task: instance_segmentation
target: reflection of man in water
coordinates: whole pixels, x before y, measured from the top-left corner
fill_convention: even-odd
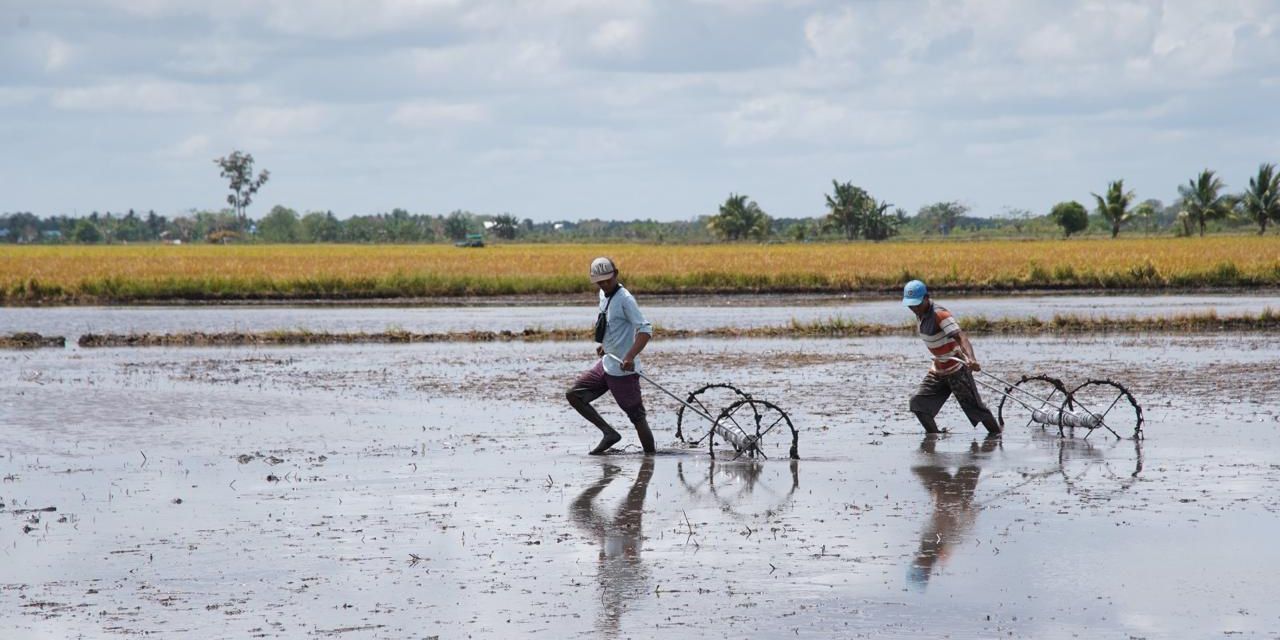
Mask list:
[[[933,514],[921,535],[920,547],[912,564],[908,577],[909,582],[922,589],[926,586],[935,568],[948,557],[953,544],[966,534],[976,520],[977,510],[972,502],[981,471],[981,460],[998,446],[998,439],[991,435],[979,445],[976,441],[971,444],[969,452],[960,455],[959,466],[952,472],[946,458],[951,456],[936,453],[937,435],[930,434],[921,442],[920,449],[927,463],[912,468],[912,472],[923,482],[934,502]]]
[[[597,577],[601,587],[601,611],[596,630],[613,636],[619,630],[621,615],[628,602],[647,593],[647,573],[641,561],[640,552],[643,542],[641,523],[647,488],[653,473],[653,457],[645,457],[634,481],[623,501],[612,515],[597,510],[594,500],[620,472],[620,468],[611,464],[603,466],[603,476],[579,495],[570,506],[571,517],[582,530],[592,536],[600,547]]]

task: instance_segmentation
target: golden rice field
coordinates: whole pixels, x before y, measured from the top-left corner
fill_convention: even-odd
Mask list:
[[[918,277],[940,290],[1098,289],[1187,289],[1205,287],[1280,286],[1280,237],[1238,237],[850,244],[723,245],[495,245],[477,250],[441,245],[367,245],[7,246],[0,249],[0,294],[5,304],[119,302],[158,300],[358,299],[475,295],[556,294],[591,291],[585,274],[591,259],[602,254],[615,258],[630,289],[652,293],[885,291]]]

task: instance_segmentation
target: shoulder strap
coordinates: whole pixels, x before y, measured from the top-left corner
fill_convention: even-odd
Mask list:
[[[617,297],[624,290],[621,284],[618,287],[612,295],[606,295],[606,306],[603,313],[607,313],[608,309],[611,304],[613,299]]]

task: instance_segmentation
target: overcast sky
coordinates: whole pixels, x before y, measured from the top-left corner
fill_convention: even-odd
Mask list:
[[[0,0],[0,212],[28,210],[41,215],[152,209],[168,215],[222,207],[227,188],[211,159],[240,148],[273,174],[249,212],[258,218],[274,204],[347,216],[401,207],[426,214],[462,209],[547,220],[592,218],[677,220],[713,212],[731,192],[746,193],[774,217],[820,216],[832,179],[848,180],[911,212],[932,201],[959,200],[985,216],[1020,207],[1042,213],[1059,200],[1085,200],[1119,177],[1142,198],[1174,199],[1176,187],[1207,166],[1220,172],[1231,190],[1241,189],[1261,162],[1280,162],[1280,0],[825,2],[821,1],[465,0]]]

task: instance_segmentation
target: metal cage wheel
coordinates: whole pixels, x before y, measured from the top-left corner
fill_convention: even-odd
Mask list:
[[[710,425],[701,417],[694,415],[686,434],[684,422],[687,409],[686,404],[697,408],[713,418],[720,415],[723,409],[737,401],[752,397],[729,383],[712,383],[703,386],[689,393],[685,401],[677,411],[677,426],[676,439],[691,445],[700,444],[710,432]]]
[[[1020,424],[1023,428],[1036,424],[1032,419],[1032,415],[1035,410],[1044,411],[1055,411],[1066,404],[1068,393],[1064,384],[1056,378],[1043,375],[1022,376],[1016,383],[1005,388],[998,406],[997,415],[999,422],[1007,429],[1010,425]]]
[[[1106,379],[1090,379],[1071,390],[1067,396],[1067,407],[1073,411],[1096,416],[1099,422],[1099,427],[1108,431],[1118,439],[1124,438],[1120,432],[1131,432],[1134,439],[1143,438],[1142,429],[1145,419],[1142,408],[1130,392],[1120,383]]]
[[[745,457],[751,459],[798,459],[798,432],[787,413],[771,402],[750,398],[745,398],[730,405],[719,414],[707,440],[710,453],[714,459],[717,454],[717,441],[721,444],[722,453],[733,459]],[[727,447],[732,450],[731,454],[722,450]]]

